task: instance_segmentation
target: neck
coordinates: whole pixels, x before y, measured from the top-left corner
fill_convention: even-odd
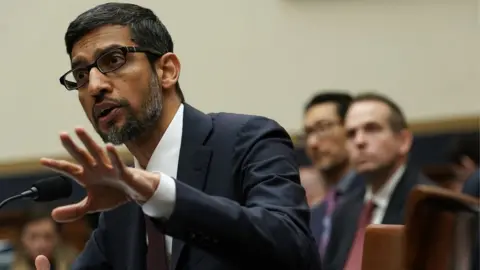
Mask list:
[[[320,172],[324,183],[324,187],[326,191],[327,192],[328,192],[334,188],[349,171],[350,170],[350,166],[347,160],[346,162],[345,162],[334,167],[329,170],[322,171]]]
[[[139,164],[142,168],[146,168],[151,157],[156,148],[168,127],[175,115],[181,103],[179,101],[171,102],[166,101],[163,105],[161,116],[158,120],[157,124],[149,131],[143,134],[137,138],[131,141],[125,143],[125,145],[128,149],[131,154],[135,157]]]
[[[365,177],[367,181],[371,187],[373,195],[374,194],[375,194],[384,186],[387,181],[389,181],[398,169],[405,164],[405,161],[406,160],[402,159],[389,166],[385,166],[384,168],[365,174]]]
[[[318,196],[315,196],[309,200],[309,206],[312,207],[318,205],[323,201],[324,197],[325,196],[316,195]]]

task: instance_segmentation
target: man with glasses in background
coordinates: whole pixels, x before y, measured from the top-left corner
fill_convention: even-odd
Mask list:
[[[322,203],[312,208],[310,227],[317,242],[320,256],[323,256],[329,239],[331,227],[331,219],[336,206],[343,195],[351,191],[364,185],[362,180],[356,178],[354,173],[351,169],[348,152],[345,145],[346,139],[346,134],[343,124],[346,112],[352,100],[351,96],[338,90],[337,92],[326,92],[315,95],[306,105],[304,113],[304,121],[305,145],[307,154],[310,158],[314,166],[321,175],[326,194]]]
[[[267,269],[320,270],[318,256],[308,227],[309,211],[299,179],[292,142],[287,132],[275,122],[263,117],[222,113],[207,115],[186,104],[178,82],[181,62],[173,52],[173,42],[166,28],[152,11],[133,4],[107,3],[93,8],[80,15],[69,25],[65,40],[72,68],[59,79],[68,90],[75,90],[86,115],[107,146],[102,148],[80,127],[74,131],[85,146],[85,150],[76,145],[69,134],[63,132],[60,136],[63,146],[78,163],[44,158],[40,161],[44,166],[70,176],[86,188],[87,197],[79,203],[56,208],[51,215],[58,221],[75,220],[91,212],[106,211],[101,214],[98,225],[72,269],[145,269],[152,270],[181,269]],[[129,168],[120,159],[114,145],[125,144],[135,159],[135,168]],[[38,270],[50,270],[47,258],[40,255],[35,262]]]

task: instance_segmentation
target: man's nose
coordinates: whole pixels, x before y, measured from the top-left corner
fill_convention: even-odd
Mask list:
[[[364,132],[360,131],[357,131],[355,134],[354,141],[355,145],[359,148],[364,148],[366,144],[366,140]]]
[[[316,136],[313,134],[309,134],[308,136],[307,134],[306,141],[306,145],[309,149],[313,149],[317,148],[317,144],[318,140],[317,141],[317,136]]]
[[[108,80],[108,77],[97,69],[98,68],[92,68],[89,73],[88,91],[90,95],[95,97],[100,96],[112,91],[112,87]]]

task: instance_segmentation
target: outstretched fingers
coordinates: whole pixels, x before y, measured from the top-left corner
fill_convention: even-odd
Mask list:
[[[69,134],[64,132],[60,134],[60,139],[63,146],[72,157],[78,162],[82,165],[88,167],[95,165],[96,163],[95,159],[85,150],[78,147]]]
[[[97,161],[97,165],[99,163],[107,167],[111,167],[111,161],[110,161],[102,147],[100,147],[86,131],[82,128],[76,128],[75,131],[77,135],[83,143],[91,155]]]
[[[114,145],[108,143],[106,147],[108,155],[112,163],[112,164],[117,171],[117,173],[124,177],[127,172],[127,168],[126,166],[121,159]]]
[[[41,158],[40,161],[41,165],[47,167],[52,170],[65,175],[76,180],[80,185],[81,183],[82,186],[86,184],[79,181],[76,177],[78,175],[82,173],[83,171],[83,167],[77,164],[64,160],[60,160],[45,158]]]

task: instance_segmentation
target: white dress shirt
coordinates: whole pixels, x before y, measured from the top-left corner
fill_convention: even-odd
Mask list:
[[[396,187],[399,182],[405,171],[405,165],[400,166],[391,177],[381,188],[376,194],[373,194],[370,184],[367,188],[364,199],[365,202],[372,200],[375,206],[372,217],[371,224],[382,224],[383,219],[389,203],[392,195]]]
[[[176,187],[174,178],[176,178],[177,174],[183,127],[183,120],[184,106],[181,104],[159,143],[155,149],[145,169],[146,171],[160,173],[160,182],[157,189],[151,198],[147,202],[142,205],[142,209],[145,214],[154,218],[169,218],[173,211],[176,197]],[[169,256],[172,252],[172,238],[166,235],[166,249]],[[140,166],[135,158],[135,167],[140,169]]]

